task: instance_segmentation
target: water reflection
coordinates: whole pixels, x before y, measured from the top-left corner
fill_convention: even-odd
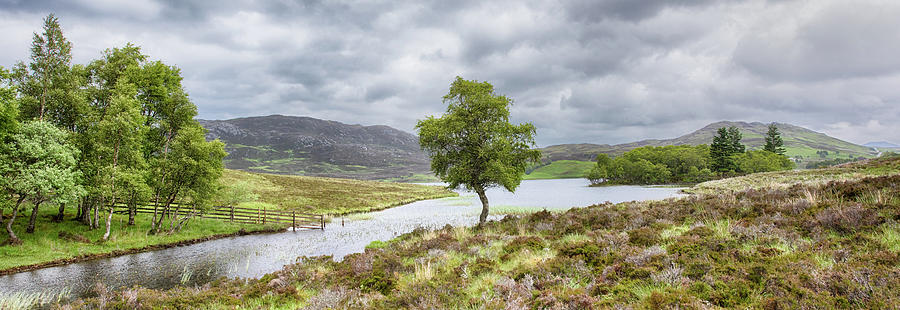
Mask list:
[[[374,240],[388,240],[419,227],[438,228],[447,225],[471,225],[476,224],[481,207],[477,196],[463,191],[460,197],[423,201],[355,217],[345,218],[343,227],[339,218],[329,224],[325,231],[303,231],[234,237],[209,241],[197,244],[54,267],[0,277],[0,297],[16,292],[60,291],[68,287],[73,297],[91,296],[93,288],[99,281],[111,289],[138,286],[160,289],[170,288],[177,285],[201,285],[222,277],[258,277],[281,268],[285,264],[294,263],[299,256],[333,255],[337,260],[350,253],[360,252]],[[680,188],[625,186],[589,188],[586,180],[578,179],[524,181],[515,194],[496,189],[487,192],[491,205],[498,208],[510,206],[540,209],[563,209],[586,206],[607,201],[614,202],[660,199],[677,196]]]

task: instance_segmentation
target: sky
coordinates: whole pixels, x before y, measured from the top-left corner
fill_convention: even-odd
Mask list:
[[[416,121],[446,111],[441,99],[456,76],[493,83],[497,93],[512,97],[511,122],[533,122],[538,146],[566,143],[616,144],[651,138],[674,138],[720,120],[783,122],[807,127],[854,143],[881,141],[900,142],[900,5],[898,0],[797,0],[721,0],[427,1],[266,1],[89,0],[55,1],[0,0],[0,65],[7,67],[28,58],[33,33],[40,31],[42,18],[53,12],[59,19],[65,35],[73,44],[73,63],[87,63],[100,57],[104,49],[135,43],[151,58],[181,68],[186,89],[204,119],[223,119],[274,114],[306,116],[362,125],[387,125],[413,133]]]

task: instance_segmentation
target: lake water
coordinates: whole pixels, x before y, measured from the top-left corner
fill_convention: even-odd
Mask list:
[[[95,260],[19,273],[0,277],[0,298],[17,292],[24,293],[42,292],[49,293],[67,290],[73,298],[91,296],[96,283],[101,282],[110,288],[140,286],[149,288],[164,289],[180,285],[200,285],[222,277],[238,278],[257,277],[278,270],[302,256],[333,255],[336,260],[346,255],[363,251],[366,245],[376,240],[385,241],[418,228],[438,228],[448,225],[475,225],[482,208],[476,195],[462,191],[460,197],[421,201],[385,210],[355,215],[343,219],[335,218],[324,231],[314,230],[234,237],[149,252]],[[589,187],[585,179],[525,180],[514,194],[500,189],[489,189],[487,193],[492,208],[528,208],[538,211],[542,209],[564,209],[587,206],[608,201],[615,202],[638,200],[655,200],[678,196],[681,188],[629,186]],[[489,219],[500,218],[493,215]]]

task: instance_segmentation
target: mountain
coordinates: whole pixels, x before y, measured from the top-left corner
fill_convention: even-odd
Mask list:
[[[900,148],[900,145],[899,145],[884,141],[881,141],[877,142],[869,142],[864,144],[864,146],[868,147],[877,148]]]
[[[350,125],[338,122],[305,117],[273,115],[225,120],[198,120],[202,126],[208,130],[207,139],[219,139],[226,144],[226,150],[229,154],[225,159],[226,168],[258,172],[364,179],[433,180],[429,172],[429,161],[427,155],[420,150],[417,137],[409,133],[383,125],[372,126]]]
[[[637,147],[648,146],[683,145],[689,145],[710,144],[719,127],[737,126],[743,134],[742,142],[750,149],[761,149],[765,143],[764,137],[768,129],[766,123],[756,122],[751,123],[743,122],[722,121],[710,124],[691,133],[672,139],[652,139],[629,143],[613,145],[603,144],[566,144],[549,146],[542,149],[544,156],[543,161],[572,160],[593,161],[597,154],[606,153],[612,156],[617,156]],[[786,149],[786,155],[800,161],[800,166],[804,166],[808,163],[827,159],[855,157],[871,157],[876,155],[873,149],[834,138],[827,135],[794,125],[782,123],[775,124],[781,133]]]

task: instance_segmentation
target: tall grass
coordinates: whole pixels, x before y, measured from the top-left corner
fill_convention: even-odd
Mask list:
[[[420,200],[457,196],[457,193],[438,186],[429,186],[416,184],[368,181],[345,179],[253,173],[227,169],[222,176],[222,184],[241,184],[250,188],[253,193],[259,196],[258,200],[251,203],[262,203],[277,209],[330,214],[345,214],[383,209]]]
[[[56,292],[45,291],[32,293],[16,293],[6,296],[0,297],[0,309],[7,310],[30,309],[39,308],[58,303],[70,297],[70,291],[67,289],[63,289],[62,291]]]

